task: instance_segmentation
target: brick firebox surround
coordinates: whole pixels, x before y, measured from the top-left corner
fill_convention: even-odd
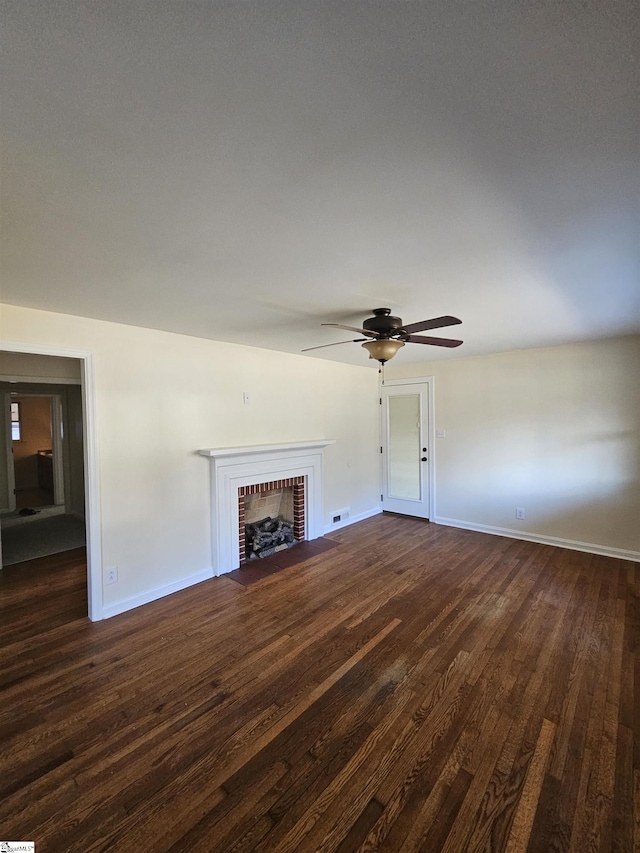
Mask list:
[[[240,562],[241,566],[246,562],[245,515],[245,497],[247,496],[284,488],[293,488],[293,504],[294,510],[293,529],[295,541],[303,541],[305,537],[305,524],[304,509],[305,505],[304,484],[305,477],[300,476],[276,480],[259,484],[238,487],[239,550]]]

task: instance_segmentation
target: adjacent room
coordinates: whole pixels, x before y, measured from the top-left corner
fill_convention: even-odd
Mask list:
[[[88,853],[102,850],[446,853],[634,850],[640,848],[640,731],[638,669],[640,567],[640,281],[639,128],[636,97],[639,15],[628,0],[509,3],[280,0],[235,2],[6,0],[2,4],[2,149],[0,285],[0,835],[39,853]]]
[[[63,551],[85,547],[83,416],[80,363],[75,359],[19,353],[0,352],[0,394],[3,404],[0,420],[0,527],[3,566],[13,565]]]

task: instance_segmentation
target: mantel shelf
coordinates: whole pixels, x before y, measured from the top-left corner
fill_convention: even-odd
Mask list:
[[[225,457],[238,456],[263,453],[270,453],[287,452],[320,448],[336,443],[335,440],[324,439],[320,440],[264,445],[256,445],[233,447],[205,449],[200,450],[199,454],[206,457],[224,458]]]

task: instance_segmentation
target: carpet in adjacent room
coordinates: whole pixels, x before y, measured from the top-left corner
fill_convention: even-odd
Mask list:
[[[86,541],[84,521],[74,516],[65,513],[2,528],[2,565],[9,565],[84,546]]]

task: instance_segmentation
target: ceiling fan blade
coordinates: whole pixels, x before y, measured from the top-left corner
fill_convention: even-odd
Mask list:
[[[460,324],[462,321],[455,317],[447,315],[411,324],[405,325],[403,328],[404,331],[410,334],[417,332],[440,328],[452,325]]]
[[[334,346],[347,343],[351,343],[364,341],[367,339],[361,338],[363,339],[358,339],[338,342],[322,345],[312,347],[301,350],[303,352],[314,350],[322,348]]]
[[[453,339],[410,335],[402,340],[407,342],[454,348],[460,346],[464,341]]]
[[[370,337],[377,338],[379,337],[379,333],[361,328],[337,323],[322,323],[321,326],[327,326],[339,328],[345,330],[356,332]]]

